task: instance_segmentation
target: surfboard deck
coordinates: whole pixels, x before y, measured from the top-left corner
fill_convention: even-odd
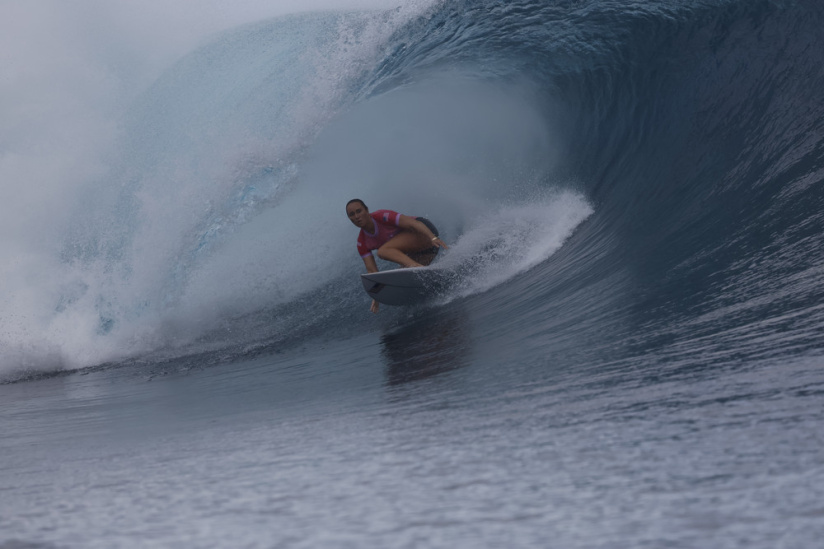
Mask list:
[[[404,306],[420,304],[432,299],[447,288],[454,277],[447,270],[430,267],[413,267],[361,274],[361,280],[364,288],[368,295],[380,303],[393,306]]]

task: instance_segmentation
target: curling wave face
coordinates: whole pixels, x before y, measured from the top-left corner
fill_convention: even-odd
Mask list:
[[[357,313],[365,307],[355,274],[361,267],[342,204],[357,195],[371,206],[431,217],[455,246],[441,261],[478,267],[447,306],[461,300],[486,328],[478,333],[543,334],[542,353],[565,348],[616,349],[631,358],[652,353],[675,360],[701,352],[713,360],[809,353],[820,347],[824,218],[821,200],[824,110],[816,91],[822,89],[822,10],[815,2],[717,1],[698,2],[442,2],[381,14],[312,14],[267,21],[232,31],[178,62],[130,108],[126,134],[104,175],[78,185],[69,215],[56,216],[42,246],[7,251],[1,337],[3,373],[74,368],[139,356],[157,359],[190,354],[236,356],[323,334],[340,336],[375,327]]]

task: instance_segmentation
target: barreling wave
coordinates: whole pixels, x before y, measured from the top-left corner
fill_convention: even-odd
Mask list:
[[[481,265],[450,302],[462,301],[491,327],[537,337],[552,331],[538,347],[547,353],[586,340],[635,358],[652,353],[677,360],[698,354],[709,361],[815,352],[821,345],[822,312],[824,135],[822,9],[816,2],[736,1],[438,2],[383,14],[309,14],[262,22],[232,31],[177,63],[133,106],[119,160],[91,191],[65,231],[59,254],[40,263],[55,275],[42,281],[37,297],[9,298],[3,323],[3,372],[85,367],[102,362],[195,355],[201,360],[225,360],[317,336],[345,338],[378,325],[361,313],[366,308],[354,273],[361,269],[342,204],[357,195],[371,206],[431,217],[455,246],[443,260]],[[383,313],[400,323],[408,312]]]

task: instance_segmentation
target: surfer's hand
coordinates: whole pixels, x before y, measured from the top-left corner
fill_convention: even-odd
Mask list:
[[[438,237],[434,237],[432,240],[433,244],[437,246],[441,247],[445,249],[448,249],[448,247],[444,241],[443,241]]]
[[[378,313],[379,308],[379,304],[376,300],[372,300],[372,305],[371,303],[370,311],[373,313]]]

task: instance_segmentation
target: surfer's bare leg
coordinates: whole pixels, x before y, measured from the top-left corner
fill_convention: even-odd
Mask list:
[[[406,267],[418,267],[423,265],[409,257],[408,253],[412,253],[424,250],[431,247],[432,243],[428,240],[426,236],[419,233],[407,231],[402,231],[380,247],[377,251],[378,256],[382,259],[394,262]]]
[[[378,256],[382,259],[394,262],[404,267],[416,267],[423,266],[419,263],[414,261],[404,253],[396,249],[390,249],[384,250],[379,249]]]

